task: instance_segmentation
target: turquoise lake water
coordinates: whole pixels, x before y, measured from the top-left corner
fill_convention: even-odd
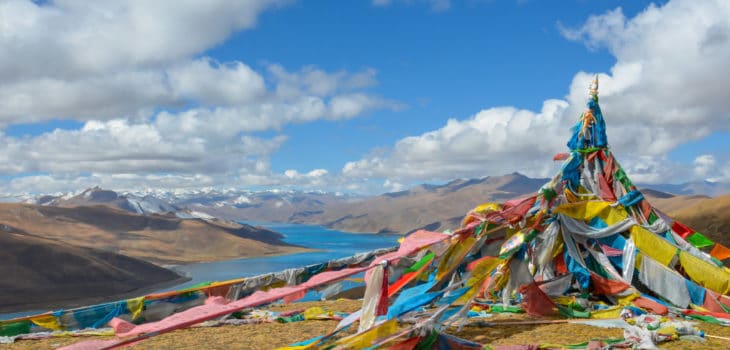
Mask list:
[[[377,249],[396,246],[399,235],[365,234],[347,233],[318,226],[287,224],[266,224],[254,223],[285,235],[284,241],[290,243],[320,250],[320,251],[269,257],[240,259],[229,260],[216,262],[191,264],[178,266],[172,269],[192,279],[188,282],[168,289],[168,290],[177,289],[207,281],[221,281],[279,271],[290,268],[308,265],[327,261]]]
[[[213,281],[222,281],[268,273],[327,261],[377,249],[396,246],[400,235],[362,234],[348,233],[317,226],[288,224],[248,223],[265,227],[285,235],[284,242],[320,250],[315,252],[301,253],[287,255],[257,258],[237,259],[206,263],[200,263],[176,266],[172,269],[192,279],[188,282],[158,291],[176,290],[202,282]],[[47,310],[39,310],[14,313],[0,314],[0,320],[39,313]]]

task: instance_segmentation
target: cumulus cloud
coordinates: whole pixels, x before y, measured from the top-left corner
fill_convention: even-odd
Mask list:
[[[50,77],[61,79],[99,74],[122,69],[143,67],[150,68],[188,58],[224,41],[233,32],[253,27],[260,13],[270,8],[281,5],[282,1],[274,0],[245,0],[233,2],[218,0],[201,2],[188,0],[172,1],[115,0],[91,3],[77,0],[59,0],[40,4],[25,0],[8,0],[0,3],[1,32],[0,39],[0,76],[8,80]]]
[[[695,168],[693,170],[696,175],[701,177],[705,177],[713,173],[715,173],[716,169],[716,161],[714,155],[705,154],[699,156],[695,158],[693,163]]]
[[[119,0],[89,3],[75,0],[60,0],[41,4],[26,0],[0,1],[0,122],[0,126],[18,123],[40,122],[52,119],[105,120],[123,117],[139,119],[148,118],[154,110],[169,108],[177,109],[189,104],[206,105],[225,105],[246,103],[258,98],[265,92],[263,78],[242,62],[220,63],[207,58],[194,58],[205,50],[225,40],[232,32],[253,27],[260,13],[281,3],[275,0],[249,0],[232,3],[225,1],[159,1],[152,3],[134,0],[127,1]]]
[[[401,191],[406,188],[403,184],[396,182],[389,180],[391,179],[386,179],[382,186],[387,189],[388,189],[388,192],[396,192]]]
[[[519,170],[529,175],[544,176],[552,168],[551,159],[554,153],[563,147],[567,132],[561,123],[567,103],[559,100],[547,100],[539,113],[508,107],[493,108],[481,111],[470,118],[465,120],[450,119],[444,127],[421,135],[402,139],[386,154],[370,156],[354,162],[348,162],[343,169],[344,175],[352,177],[382,177],[407,180],[418,179],[443,180],[458,177],[470,177],[491,174],[499,174]]]
[[[723,68],[730,57],[730,4],[724,1],[697,2],[684,0],[677,0],[660,7],[652,5],[632,19],[627,19],[619,9],[591,18],[580,29],[564,31],[569,38],[580,38],[590,46],[606,46],[617,60],[609,75],[602,75],[601,103],[605,111],[609,111],[609,130],[614,148],[622,151],[657,156],[665,153],[682,143],[707,136],[711,131],[730,131],[730,116],[727,111],[730,106],[727,93],[730,88],[730,72]],[[575,76],[568,98],[571,105],[580,105],[584,95],[583,90],[590,74],[580,73]]]
[[[291,71],[281,65],[269,63],[261,73],[242,61],[221,62],[203,55],[206,50],[225,41],[232,33],[253,27],[262,12],[289,2],[284,0],[205,1],[109,1],[89,3],[75,0],[59,0],[40,4],[22,0],[8,0],[0,3],[0,129],[17,123],[29,124],[61,119],[81,121],[84,126],[77,130],[57,130],[33,136],[17,137],[0,133],[0,173],[22,177],[0,184],[8,191],[30,186],[36,190],[61,187],[64,182],[70,189],[88,183],[125,185],[155,183],[162,185],[213,184],[270,185],[287,184],[292,181],[306,185],[328,177],[317,170],[291,179],[283,174],[272,173],[268,159],[286,140],[286,136],[254,137],[251,133],[281,129],[288,124],[353,118],[372,109],[400,107],[398,103],[367,92],[377,82],[375,69],[328,72],[311,65]]]
[[[651,5],[633,18],[626,18],[620,8],[590,18],[577,29],[560,28],[567,39],[583,41],[590,49],[607,48],[617,59],[609,73],[600,73],[600,101],[607,121],[609,142],[635,181],[650,183],[686,179],[711,173],[706,157],[700,157],[693,173],[691,164],[678,166],[668,160],[667,153],[682,143],[703,138],[714,131],[730,131],[730,98],[730,70],[725,68],[730,59],[730,4],[726,1],[708,1],[674,0],[661,7]],[[456,177],[475,177],[517,171],[530,175],[544,176],[552,173],[548,159],[553,152],[565,151],[568,131],[585,107],[588,85],[596,72],[578,72],[574,77],[565,100],[546,100],[540,113],[508,107],[486,109],[465,120],[450,120],[440,129],[400,140],[388,151],[379,151],[343,166],[343,174],[353,178],[378,177],[401,181],[446,180]],[[691,171],[673,171],[675,166]]]

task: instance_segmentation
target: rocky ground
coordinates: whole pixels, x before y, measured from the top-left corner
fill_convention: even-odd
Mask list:
[[[272,349],[328,333],[337,325],[338,321],[323,321],[311,320],[291,323],[267,323],[232,326],[210,327],[196,327],[160,335],[131,346],[130,349]],[[485,320],[496,324],[488,326],[470,325],[459,331],[450,328],[447,333],[489,345],[528,344],[576,344],[595,339],[621,338],[624,331],[617,329],[607,329],[576,324],[560,323],[533,325],[499,325],[500,322],[523,321],[532,319],[524,314],[498,314]],[[706,338],[706,342],[694,342],[686,340],[679,340],[660,344],[661,349],[730,349],[730,328],[706,323],[698,323],[698,328],[710,335],[728,338],[728,340],[711,337]],[[341,299],[337,301],[294,303],[294,304],[269,307],[273,311],[293,310],[317,306],[334,311],[351,312],[358,310],[362,305],[362,301]],[[65,337],[40,340],[26,340],[7,345],[0,345],[0,350],[52,349],[87,339]],[[97,337],[94,339],[110,339],[113,337]]]

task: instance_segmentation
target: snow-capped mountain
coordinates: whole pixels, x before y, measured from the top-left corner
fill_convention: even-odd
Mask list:
[[[102,189],[98,187],[92,187],[78,194],[74,194],[55,196],[46,195],[37,198],[33,204],[52,206],[83,206],[104,205],[114,207],[138,214],[159,214],[174,213],[182,209],[165,201],[150,195],[140,196],[129,193],[120,194],[114,191]]]

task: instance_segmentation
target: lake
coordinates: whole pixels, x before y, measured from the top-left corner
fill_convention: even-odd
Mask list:
[[[201,282],[214,281],[223,281],[243,277],[253,276],[327,261],[377,249],[396,246],[400,235],[366,234],[349,233],[328,229],[320,226],[289,224],[263,223],[249,223],[247,224],[262,226],[285,235],[285,242],[319,250],[320,251],[286,255],[255,258],[237,259],[205,263],[198,263],[171,267],[177,272],[192,279],[188,282],[157,291],[158,292],[181,289]],[[0,314],[0,320],[39,313],[46,310]]]
[[[285,235],[284,242],[321,250],[319,251],[267,257],[238,259],[213,262],[182,265],[173,267],[176,272],[191,278],[189,282],[166,289],[169,290],[179,289],[202,282],[211,281],[221,281],[279,271],[291,268],[323,262],[377,249],[396,246],[400,235],[366,234],[347,233],[318,226],[291,224],[261,223],[250,223],[246,224],[262,226]]]

